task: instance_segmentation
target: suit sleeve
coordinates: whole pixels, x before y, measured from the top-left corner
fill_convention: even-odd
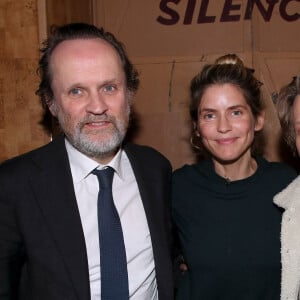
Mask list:
[[[14,188],[14,180],[4,172],[3,168],[0,167],[0,300],[13,300],[17,299],[18,288],[23,260],[24,257],[22,248],[21,237],[18,229],[14,205],[14,195],[16,194]]]

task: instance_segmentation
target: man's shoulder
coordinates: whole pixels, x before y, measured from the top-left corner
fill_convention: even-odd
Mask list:
[[[169,161],[162,153],[150,146],[131,143],[126,143],[123,148],[126,153],[129,157],[131,159],[143,160],[144,163],[153,163],[157,162],[166,164],[170,166],[170,162]]]
[[[153,156],[159,158],[167,160],[167,158],[160,152],[154,148],[150,146],[146,145],[141,145],[133,143],[126,143],[123,147],[126,153],[132,153],[136,154]]]
[[[20,155],[11,158],[5,161],[0,164],[0,173],[9,172],[21,171],[26,169],[33,165],[35,165],[42,161],[51,164],[53,161],[53,157],[52,153],[55,155],[59,155],[60,152],[64,151],[63,142],[63,137],[59,137],[53,141],[52,141],[47,144]]]

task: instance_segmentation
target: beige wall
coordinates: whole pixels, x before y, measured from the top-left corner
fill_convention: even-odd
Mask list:
[[[0,2],[0,162],[12,157],[28,151],[44,144],[50,140],[50,136],[39,123],[42,119],[43,114],[39,100],[35,93],[39,80],[36,72],[39,56],[40,41],[46,37],[47,31],[52,24],[60,24],[73,21],[92,22],[92,14],[91,1],[84,0],[2,0]]]
[[[41,116],[41,109],[37,98],[34,93],[37,86],[36,68],[39,55],[38,50],[38,22],[37,5],[36,1],[14,0],[1,0],[0,5],[0,112],[0,161],[27,151],[43,144],[47,141],[47,137],[39,123]]]
[[[94,0],[95,23],[113,32],[125,43],[128,53],[135,63],[141,74],[141,88],[136,98],[135,109],[138,114],[140,129],[134,140],[139,143],[152,145],[166,155],[172,162],[174,168],[194,161],[195,156],[189,144],[190,124],[188,113],[188,88],[191,78],[207,63],[212,63],[215,58],[226,53],[237,53],[242,57],[247,65],[255,68],[257,77],[264,82],[263,91],[267,109],[267,121],[265,129],[266,139],[265,156],[271,160],[278,160],[284,158],[280,155],[278,146],[279,132],[279,125],[271,98],[272,93],[277,91],[282,84],[287,83],[296,72],[300,71],[300,49],[299,28],[300,2],[296,0],[269,1],[263,0],[256,2],[251,13],[251,0],[230,1],[198,0],[164,1],[130,0]]]
[[[92,0],[44,0],[46,4],[46,9],[47,27],[49,28],[53,25],[60,25],[71,22],[83,22],[92,23],[93,19],[92,14],[93,14],[92,5]]]
[[[38,79],[35,72],[39,55],[38,51],[39,39],[44,38],[50,25],[74,21],[93,22],[111,31],[125,43],[128,53],[140,71],[141,87],[135,102],[138,130],[133,139],[137,142],[154,146],[168,157],[175,168],[185,163],[194,161],[195,157],[189,144],[190,124],[188,113],[188,88],[190,79],[198,72],[205,63],[209,63],[219,56],[229,52],[234,52],[240,55],[249,66],[253,66],[259,79],[264,82],[263,90],[267,107],[266,142],[265,155],[272,160],[282,159],[278,148],[279,126],[271,96],[282,84],[287,83],[296,72],[300,71],[300,52],[299,27],[300,2],[296,0],[269,1],[269,7],[266,0],[254,1],[261,4],[260,8],[255,4],[251,15],[248,5],[252,0],[233,0],[231,6],[223,6],[231,1],[195,0],[179,0],[177,4],[172,1],[159,0],[153,1],[141,0],[0,0],[0,161],[32,149],[47,142],[50,138],[39,124],[42,113],[38,100],[34,93],[38,83]],[[297,21],[291,20],[298,17]]]

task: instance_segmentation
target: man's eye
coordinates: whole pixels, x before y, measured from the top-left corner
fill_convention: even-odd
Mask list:
[[[107,85],[104,87],[104,91],[107,92],[112,92],[116,90],[115,86],[111,85]]]
[[[215,115],[212,113],[208,113],[204,114],[202,118],[205,120],[211,120],[215,118]]]
[[[81,95],[82,91],[81,93],[81,89],[77,88],[73,88],[75,89],[70,90],[70,94],[73,95],[78,96],[76,95]]]

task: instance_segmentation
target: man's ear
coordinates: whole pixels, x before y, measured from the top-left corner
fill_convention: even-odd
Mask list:
[[[53,117],[57,117],[57,107],[54,99],[53,98],[48,100],[47,99],[47,104],[48,108],[51,113]]]
[[[135,98],[135,92],[128,90],[127,89],[126,95],[126,99],[130,107],[134,104]]]
[[[264,124],[265,120],[265,111],[262,111],[257,117],[255,123],[255,131],[259,131],[263,129]]]

